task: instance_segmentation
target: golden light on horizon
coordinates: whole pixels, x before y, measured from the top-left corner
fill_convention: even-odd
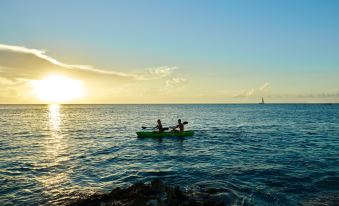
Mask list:
[[[63,103],[68,102],[72,100],[80,98],[84,96],[84,89],[83,89],[81,81],[73,79],[58,75],[51,75],[42,80],[38,80],[32,81],[32,85],[35,91],[38,98],[42,101],[50,103]]]

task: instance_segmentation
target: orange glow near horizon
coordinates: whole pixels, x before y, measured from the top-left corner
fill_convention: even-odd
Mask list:
[[[35,80],[31,82],[37,96],[41,101],[49,103],[63,103],[68,102],[72,100],[78,99],[84,96],[84,90],[82,86],[82,82],[77,80],[58,75],[51,75],[42,80]]]

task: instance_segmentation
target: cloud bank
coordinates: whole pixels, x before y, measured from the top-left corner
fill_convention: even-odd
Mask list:
[[[162,66],[153,68],[145,69],[141,72],[137,73],[126,73],[107,70],[103,70],[95,68],[89,65],[73,64],[64,63],[46,54],[46,51],[28,48],[23,46],[17,46],[0,44],[0,102],[5,99],[9,100],[21,97],[27,99],[32,98],[32,94],[29,94],[30,87],[29,82],[33,80],[37,80],[42,79],[49,75],[54,74],[62,75],[82,81],[87,85],[87,89],[94,95],[99,95],[106,96],[110,94],[103,94],[107,91],[125,84],[141,81],[146,81],[164,79],[171,76],[173,72],[179,68],[175,66],[170,67],[166,66]]]

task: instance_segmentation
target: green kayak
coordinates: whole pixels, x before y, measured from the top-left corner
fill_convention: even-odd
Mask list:
[[[139,131],[141,132],[136,132],[137,136],[141,138],[149,138],[166,137],[182,137],[191,136],[195,133],[193,131],[175,132],[167,132],[159,133],[153,132],[147,131],[149,132],[143,131]]]

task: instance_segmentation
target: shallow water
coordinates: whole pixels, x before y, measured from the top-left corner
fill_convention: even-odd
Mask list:
[[[334,202],[339,195],[339,105],[311,104],[268,104],[266,105],[0,105],[0,205],[18,205],[61,204],[73,198],[96,191],[107,191],[117,186],[126,186],[139,181],[144,182],[159,178],[170,184],[179,185],[184,189],[198,190],[208,188],[219,188],[228,191],[219,197],[226,198],[231,205],[314,205],[318,203]],[[142,126],[153,126],[158,118],[162,119],[164,126],[171,126],[180,118],[190,123],[185,128],[195,130],[195,136],[183,138],[137,139],[135,133]]]

